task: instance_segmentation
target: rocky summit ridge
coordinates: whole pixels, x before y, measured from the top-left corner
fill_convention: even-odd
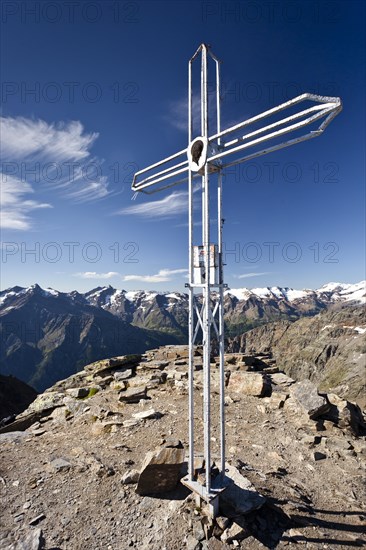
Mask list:
[[[315,316],[302,318],[292,323],[286,320],[270,323],[254,329],[232,339],[228,343],[228,350],[247,354],[270,353],[277,361],[279,367],[296,380],[310,379],[322,390],[335,393],[345,398],[357,401],[363,408],[366,404],[366,379],[365,375],[366,357],[366,309],[362,307],[355,307],[349,306],[338,310],[326,310]]]
[[[0,519],[0,549],[5,550],[123,550],[129,548],[144,550],[228,550],[232,548],[258,549],[269,548],[345,549],[364,546],[363,524],[365,518],[363,480],[366,451],[364,418],[358,406],[334,394],[323,394],[309,379],[297,382],[280,370],[271,354],[251,355],[229,352],[225,357],[226,384],[225,411],[226,415],[227,471],[234,481],[220,502],[219,516],[214,520],[209,518],[204,507],[198,508],[192,496],[178,480],[185,474],[188,445],[187,380],[188,349],[184,346],[165,346],[140,354],[114,357],[87,365],[83,370],[57,383],[42,394],[12,423],[0,428],[0,489],[2,508]],[[195,350],[195,380],[194,387],[197,460],[196,475],[200,476],[202,464],[202,349]],[[219,422],[218,403],[219,371],[217,357],[212,356],[212,440],[213,462],[218,461]]]

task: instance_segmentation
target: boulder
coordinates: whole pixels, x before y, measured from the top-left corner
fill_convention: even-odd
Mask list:
[[[184,464],[185,456],[184,448],[181,444],[179,448],[167,447],[159,448],[154,451],[147,453],[141,468],[138,484],[135,492],[140,495],[144,495],[164,493],[174,489],[182,476],[182,468]]]
[[[224,542],[231,543],[235,540],[241,540],[249,536],[250,534],[247,527],[239,525],[239,524],[234,521],[232,525],[229,528],[225,529],[225,530],[221,536],[221,540]],[[237,520],[240,521],[240,519]]]
[[[125,369],[123,370],[119,370],[114,372],[113,375],[114,378],[117,382],[125,380],[133,376],[133,370],[131,369]]]
[[[18,541],[11,545],[6,547],[9,550],[41,550],[45,547],[44,545],[45,541],[42,535],[42,529],[32,529],[27,532],[22,534],[22,537]]]
[[[300,406],[303,411],[308,414],[309,418],[313,419],[317,418],[329,410],[330,406],[326,398],[318,394],[317,387],[309,380],[304,380],[296,383],[292,388],[291,393]]]
[[[97,361],[86,366],[84,368],[85,371],[94,373],[93,375],[104,373],[113,369],[116,369],[123,366],[129,367],[130,366],[136,366],[141,360],[142,355],[138,354],[131,354],[129,355],[125,355],[103,360]]]
[[[238,516],[247,514],[262,507],[266,501],[265,497],[258,493],[255,488],[247,478],[241,475],[241,473],[233,466],[226,464],[226,475],[230,482],[229,486],[220,494],[220,510],[223,515],[230,518],[237,518]]]
[[[43,411],[56,408],[56,407],[63,406],[64,402],[65,394],[60,392],[45,392],[44,394],[38,395],[36,399],[32,402],[28,409],[28,411],[40,412]]]
[[[84,398],[88,396],[89,392],[89,388],[79,387],[81,388],[74,388],[66,389],[66,393],[70,396],[77,399]]]
[[[231,373],[228,386],[229,390],[230,390],[236,393],[240,393],[244,395],[248,395],[260,397],[265,395],[270,387],[267,377],[265,375],[258,373],[244,372],[240,371],[236,371]]]
[[[137,403],[142,399],[146,399],[147,395],[147,387],[145,386],[138,386],[129,388],[125,391],[120,393],[119,396],[119,400],[120,402],[129,403]]]
[[[335,394],[328,394],[327,396],[329,403],[329,410],[321,417],[331,421],[340,428],[349,431],[356,436],[364,434],[366,427],[361,410],[358,405],[343,399]]]

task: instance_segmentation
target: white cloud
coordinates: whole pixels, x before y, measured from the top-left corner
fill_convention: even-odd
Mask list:
[[[57,124],[20,117],[0,117],[1,147],[2,167],[0,177],[6,203],[1,222],[1,227],[24,230],[32,227],[31,211],[37,208],[51,207],[50,205],[36,200],[26,200],[26,195],[45,190],[54,192],[58,191],[65,197],[78,202],[100,199],[108,194],[107,177],[102,175],[102,161],[90,155],[90,149],[99,135],[95,133],[86,133],[80,121],[62,122]]]
[[[27,195],[34,193],[32,188],[29,184],[7,175],[6,180],[1,182],[0,191],[1,203],[0,224],[1,228],[21,230],[29,230],[32,226],[32,221],[28,214],[36,209],[52,208],[50,204],[27,199]]]
[[[238,275],[234,275],[235,278],[242,279],[251,278],[253,277],[266,275],[270,273],[271,272],[251,272],[253,273],[249,273]]]
[[[186,273],[188,269],[177,269],[173,270],[165,269],[161,269],[157,274],[153,275],[127,275],[123,277],[124,282],[133,281],[138,281],[142,282],[155,283],[171,281],[173,277],[173,275]]]
[[[50,124],[42,120],[34,120],[21,117],[1,117],[0,119],[2,138],[2,153],[5,159],[10,159],[14,161],[20,160],[24,161],[36,158],[51,158],[54,162],[66,160],[81,161],[89,156],[89,149],[98,137],[98,133],[85,134],[83,126],[79,121],[72,121],[68,123],[61,122],[57,124]]]
[[[117,272],[98,273],[96,272],[80,272],[74,274],[75,277],[79,277],[85,279],[110,279],[116,277],[121,277],[121,275]]]
[[[171,217],[188,212],[188,192],[176,192],[176,191],[159,200],[147,202],[127,207],[117,212],[117,214],[130,215],[135,215],[147,218],[166,218]]]
[[[151,283],[155,283],[171,281],[174,277],[174,275],[182,274],[186,274],[188,270],[186,269],[161,269],[157,274],[151,275],[127,275],[123,276],[117,272],[108,272],[104,273],[90,272],[80,272],[72,274],[74,277],[78,277],[84,279],[109,279],[117,277],[121,278],[125,282],[133,281],[137,281]]]
[[[165,219],[178,216],[183,213],[188,216],[188,191],[175,191],[159,200],[145,202],[140,204],[136,204],[125,208],[116,212],[116,214],[123,215],[134,215],[152,219],[156,218]],[[200,203],[200,199],[197,195],[201,190],[201,183],[193,183],[193,204],[194,210]],[[185,222],[182,226],[186,226]],[[177,225],[178,228],[181,225]]]

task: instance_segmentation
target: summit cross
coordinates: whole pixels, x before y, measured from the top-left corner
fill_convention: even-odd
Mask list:
[[[189,388],[188,407],[189,444],[188,475],[181,481],[207,503],[212,517],[218,513],[219,496],[230,481],[225,474],[225,409],[224,330],[224,291],[228,286],[224,283],[223,264],[222,233],[224,220],[222,214],[222,181],[224,169],[252,159],[321,135],[332,120],[342,109],[341,99],[305,93],[226,129],[221,130],[221,107],[220,62],[207,44],[201,44],[188,63],[188,147],[166,158],[135,173],[131,190],[150,194],[188,181],[188,237],[189,281],[186,285],[189,293]],[[195,473],[194,372],[194,350],[200,331],[202,335],[203,357],[203,442],[204,474],[199,481]],[[214,479],[212,469],[211,450],[211,356],[213,337],[217,340],[219,356],[220,446],[220,473]],[[194,136],[192,65],[201,54],[200,98],[200,133]],[[208,66],[209,57],[215,66],[214,117],[209,117]],[[197,238],[199,224],[194,218],[194,193],[201,191],[201,212],[202,234]],[[212,219],[210,210],[213,177],[216,179],[216,211]],[[300,111],[294,109],[302,102],[312,103]],[[213,118],[215,118],[213,135],[208,132]],[[198,188],[193,181],[201,177],[201,183]],[[270,117],[273,121],[262,126],[263,121]],[[283,136],[290,133],[294,136],[284,141]],[[202,298],[198,301],[196,291],[201,292]],[[263,142],[271,142],[267,147],[262,148]],[[290,113],[282,118],[285,109]],[[214,239],[212,228],[216,224]]]

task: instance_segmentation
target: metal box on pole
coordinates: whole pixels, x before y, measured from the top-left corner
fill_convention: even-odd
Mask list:
[[[205,250],[205,246],[194,246],[193,249],[193,280],[194,284],[205,284],[207,279],[206,273]],[[215,285],[220,284],[219,265],[219,259],[218,246],[215,244],[210,244],[209,249],[209,267],[210,271],[209,278],[210,284]]]

